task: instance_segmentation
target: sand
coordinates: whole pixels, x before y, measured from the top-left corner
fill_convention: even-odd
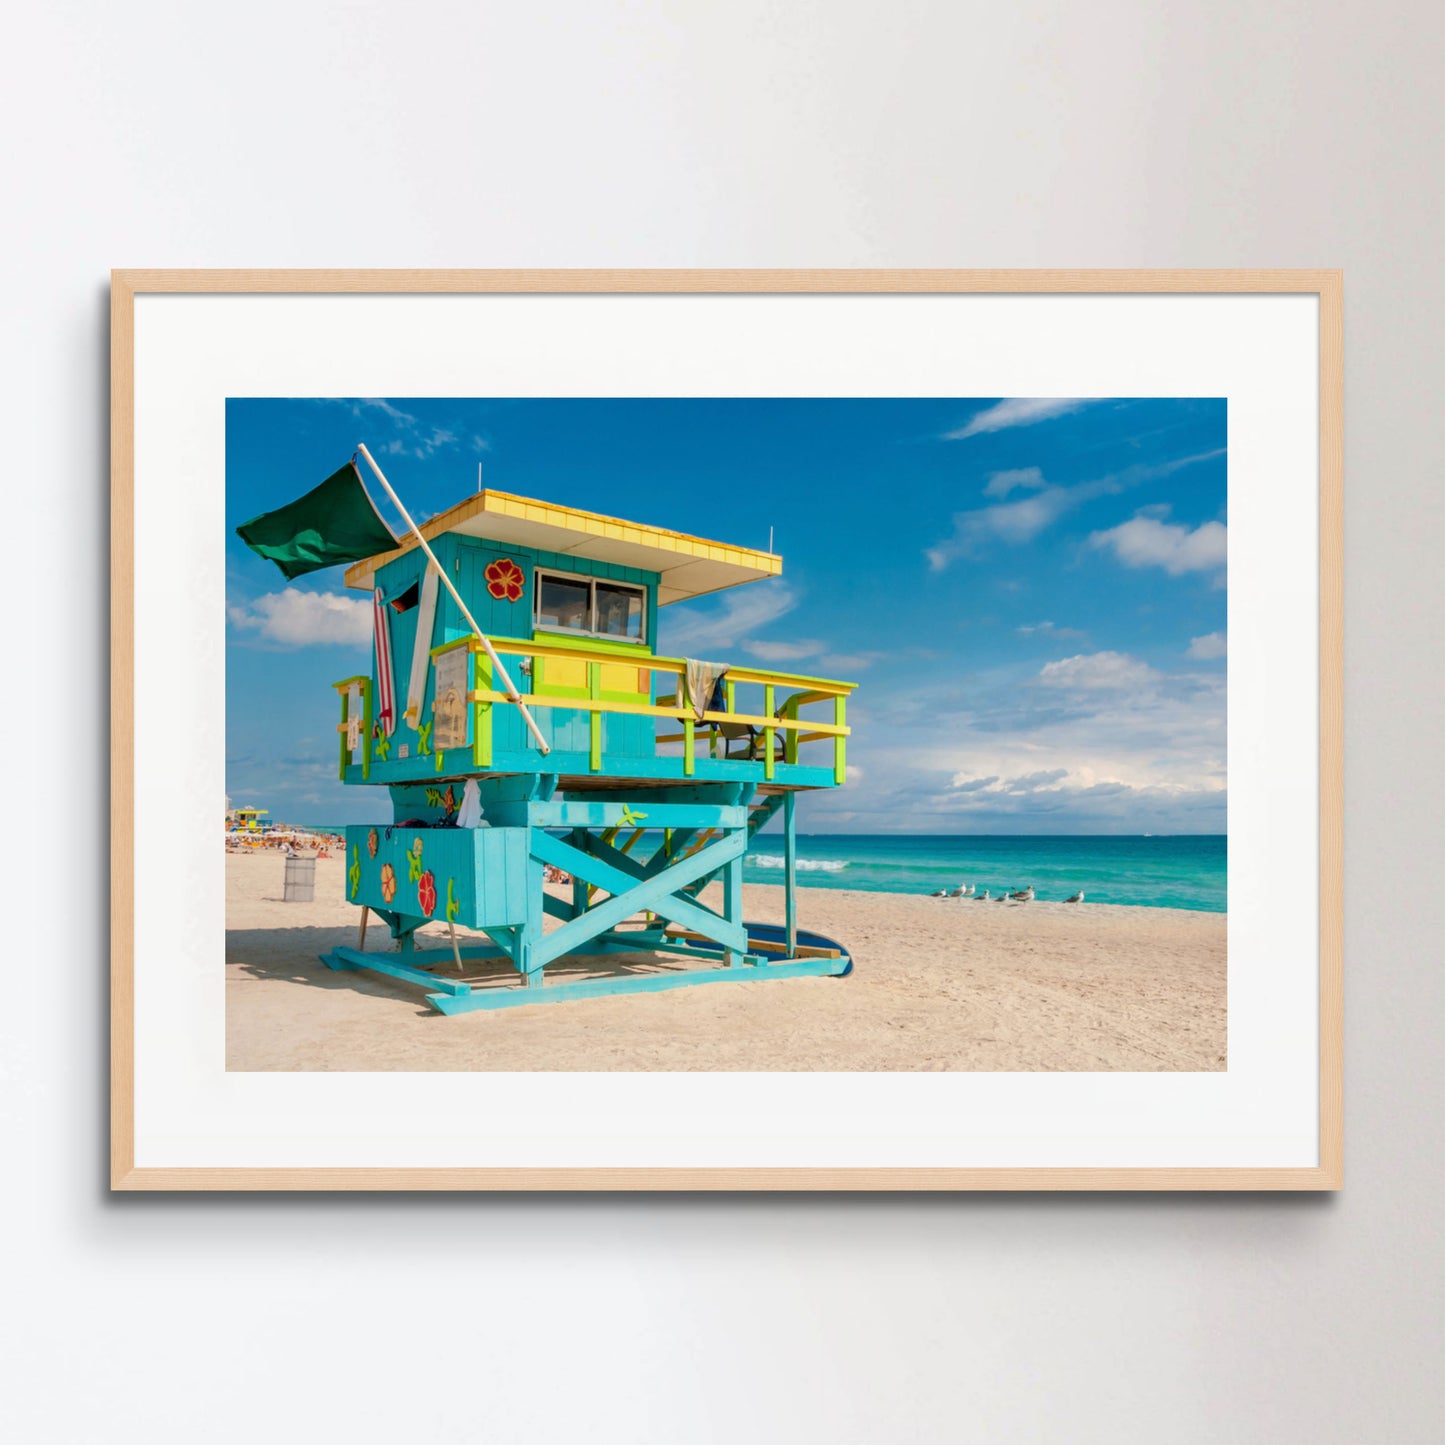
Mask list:
[[[344,900],[343,861],[319,859],[314,904],[281,902],[284,859],[278,854],[227,855],[227,1068],[236,1071],[727,1070],[1211,1071],[1226,1065],[1226,918],[1224,914],[1089,904],[1003,904],[800,887],[798,925],[838,939],[851,950],[856,966],[850,976],[722,984],[445,1017],[424,1004],[423,989],[376,975],[329,970],[317,957],[339,943],[355,944],[359,910]],[[783,888],[747,885],[745,917],[782,922]],[[429,924],[421,936],[427,948],[448,949],[445,925]],[[387,931],[373,918],[367,950],[389,948]],[[577,965],[603,971],[621,964],[621,956]],[[654,954],[640,961],[675,967]]]

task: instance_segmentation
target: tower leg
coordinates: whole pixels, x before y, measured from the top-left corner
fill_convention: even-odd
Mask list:
[[[589,899],[589,885],[576,874],[572,874],[572,897],[573,917],[579,916],[586,911]],[[574,828],[571,834],[573,846],[582,851],[586,850],[587,829],[583,828]]]
[[[792,960],[796,955],[796,888],[797,856],[795,809],[797,795],[790,790],[784,796],[784,835],[785,933],[786,957]]]
[[[743,857],[740,852],[737,857],[729,861],[723,869],[723,914],[731,922],[739,926],[743,925],[742,889]],[[743,955],[731,949],[724,951],[724,966],[732,967],[741,963]]]
[[[537,961],[536,954],[543,937],[545,863],[537,856],[529,856],[527,863],[527,917],[519,932],[516,959],[524,987],[537,988],[543,985],[544,963]]]

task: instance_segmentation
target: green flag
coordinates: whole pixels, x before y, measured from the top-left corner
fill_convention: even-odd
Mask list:
[[[288,580],[328,566],[355,562],[397,548],[398,542],[377,511],[365,489],[354,461],[350,461],[311,491],[283,507],[250,519],[235,530],[256,554],[274,561]]]

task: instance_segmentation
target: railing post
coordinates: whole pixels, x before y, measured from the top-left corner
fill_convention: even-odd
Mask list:
[[[775,772],[775,744],[776,730],[772,728],[764,728],[764,771],[766,780],[773,780]],[[765,684],[764,695],[764,716],[771,719],[775,717],[775,688],[773,683]]]
[[[846,768],[846,737],[840,732],[835,738],[835,784],[840,786],[845,782]],[[845,724],[846,700],[845,695],[840,694],[835,697],[834,706],[834,724],[842,728]]]
[[[785,735],[784,750],[784,761],[789,764],[794,764],[798,763],[799,744],[798,737],[799,729],[795,727],[787,730]],[[785,705],[785,717],[796,723],[798,719],[798,708],[793,697]]]
[[[684,712],[683,722],[684,742],[683,770],[685,776],[693,776],[695,769],[695,719],[692,706],[691,689],[685,674],[681,674],[679,678],[678,694],[681,699]]]
[[[363,705],[362,756],[362,774],[363,780],[369,779],[371,755],[373,717],[373,696],[370,678],[363,680],[361,689]]]
[[[492,726],[493,710],[491,702],[474,701],[473,706],[473,764],[479,768],[490,767],[492,762]],[[492,671],[490,659],[484,652],[473,652],[472,691],[490,691],[492,686]]]
[[[602,713],[595,705],[589,712],[589,767],[594,772],[600,772],[602,764]],[[601,684],[601,664],[590,660],[587,664],[588,694],[589,698],[594,704],[600,702]]]
[[[349,752],[347,732],[349,719],[349,705],[350,695],[348,686],[339,688],[341,703],[341,722],[339,728],[339,764],[338,779],[344,783],[349,759]]]

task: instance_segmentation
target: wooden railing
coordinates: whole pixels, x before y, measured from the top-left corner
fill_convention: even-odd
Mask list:
[[[656,743],[682,743],[683,776],[694,776],[700,733],[712,757],[727,756],[729,739],[721,731],[727,726],[750,730],[745,758],[763,762],[765,780],[774,779],[777,761],[796,765],[803,744],[831,741],[834,781],[842,784],[846,767],[846,703],[857,684],[781,673],[750,667],[730,667],[723,681],[724,711],[704,710],[700,718],[688,695],[685,660],[540,640],[491,638],[498,656],[558,660],[586,665],[586,686],[550,693],[524,692],[520,699],[530,709],[558,709],[589,713],[589,765],[592,772],[603,771],[602,719],[606,714],[640,716],[681,724],[681,730],[657,735]],[[472,711],[471,750],[473,767],[483,770],[493,764],[492,709],[513,700],[493,686],[493,664],[480,640],[470,635],[432,649],[432,659],[462,647],[470,653],[467,702]],[[369,779],[372,756],[372,691],[369,677],[353,677],[334,684],[342,699],[340,771],[344,780],[351,755],[349,729],[359,726],[362,776]],[[650,703],[620,699],[603,688],[603,668],[620,666],[672,679],[672,692]],[[736,689],[751,685],[763,688],[762,712],[738,712]],[[831,705],[831,720],[801,716],[802,708]],[[360,719],[350,716],[350,689],[358,686],[363,707]]]
[[[656,742],[682,742],[683,775],[693,776],[700,730],[715,749],[723,724],[753,729],[759,734],[765,779],[775,776],[777,735],[783,735],[783,762],[797,764],[802,743],[832,741],[835,782],[842,783],[846,765],[846,701],[856,684],[787,674],[750,667],[731,667],[723,680],[725,710],[703,712],[700,719],[687,693],[686,660],[538,640],[492,638],[492,646],[499,655],[585,663],[587,671],[587,696],[523,693],[521,700],[530,708],[558,708],[589,713],[589,763],[593,772],[602,770],[602,717],[609,714],[641,716],[681,723],[681,731],[658,735]],[[492,664],[479,640],[468,636],[434,649],[433,656],[457,647],[468,647],[472,660],[473,748],[477,767],[490,765],[490,708],[510,700],[492,686]],[[602,669],[619,665],[671,679],[674,691],[652,703],[625,701],[603,695]],[[738,712],[735,703],[737,687],[752,684],[763,688],[762,713]],[[802,707],[831,704],[831,721],[799,716]]]
[[[342,680],[333,685],[341,699],[341,721],[337,728],[340,738],[339,778],[344,782],[352,750],[350,735],[353,725],[358,733],[363,781],[369,779],[372,750],[372,682],[368,676],[361,675]],[[351,689],[357,688],[361,704],[361,714],[354,718],[350,711]]]

